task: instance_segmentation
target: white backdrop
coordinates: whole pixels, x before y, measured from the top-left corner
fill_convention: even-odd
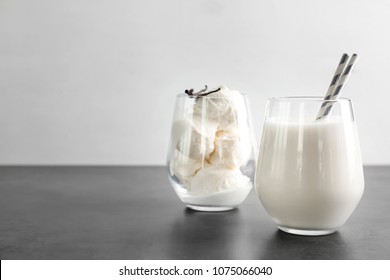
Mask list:
[[[342,52],[356,52],[361,56],[356,69],[342,95],[353,99],[360,138],[364,164],[390,164],[390,128],[389,123],[390,89],[390,38],[388,29],[390,25],[390,1],[380,0],[373,1],[299,0],[292,1],[252,0],[229,1],[217,0],[109,0],[0,0],[0,164],[124,164],[157,165],[165,163],[174,103],[176,94],[189,87],[202,88],[205,83],[212,87],[222,83],[249,95],[257,138],[259,142],[267,97],[293,95],[324,95]]]

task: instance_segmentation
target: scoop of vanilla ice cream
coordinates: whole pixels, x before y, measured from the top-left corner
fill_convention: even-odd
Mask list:
[[[225,191],[236,188],[244,187],[250,185],[250,178],[242,174],[239,169],[231,169],[221,166],[217,166],[211,165],[200,169],[192,179],[191,184],[191,192],[199,195]]]
[[[181,182],[188,186],[190,186],[192,178],[196,173],[202,166],[203,165],[202,161],[196,160],[193,159],[185,155],[178,150],[176,148],[174,152],[173,151],[173,156],[170,162],[170,171],[171,175],[175,175]]]
[[[228,131],[228,134],[236,136],[231,138],[237,138],[234,147],[235,147],[234,152],[233,154],[237,157],[241,158],[240,159],[235,161],[240,165],[236,165],[236,167],[240,167],[247,164],[247,163],[253,156],[255,152],[255,144],[253,136],[251,129],[248,125],[241,125],[238,130],[232,131]]]
[[[210,123],[199,124],[199,120],[194,119],[186,124],[186,129],[182,130],[182,135],[177,142],[176,148],[184,155],[194,160],[203,161],[207,159],[214,149],[215,131],[216,133],[215,125],[209,124]]]
[[[238,168],[244,164],[244,158],[245,154],[243,153],[245,148],[242,143],[239,135],[230,133],[225,131],[217,131],[215,141],[215,148],[209,159],[209,163],[212,165],[220,165],[231,169]]]
[[[172,147],[176,147],[180,139],[185,133],[190,125],[190,122],[187,120],[177,120],[173,122],[171,132],[171,145]]]
[[[172,134],[171,139],[174,150],[170,162],[170,173],[175,175],[183,184],[189,187],[191,183],[192,178],[195,174],[203,165],[208,164],[206,161],[214,149],[214,145],[216,125],[215,124],[203,123],[195,117],[188,120],[178,120],[173,123],[172,128]]]
[[[246,119],[246,109],[244,100],[239,92],[235,90],[230,90],[225,85],[220,86],[218,91],[211,94],[206,97],[208,98],[198,98],[194,105],[193,112],[194,116],[198,116],[212,123],[218,123],[218,130],[233,130],[242,125],[242,121]]]

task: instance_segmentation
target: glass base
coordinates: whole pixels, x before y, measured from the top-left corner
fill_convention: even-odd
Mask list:
[[[191,209],[194,210],[198,211],[211,212],[218,212],[227,211],[235,209],[235,207],[231,206],[205,206],[193,205],[187,204],[186,206]]]
[[[314,236],[318,236],[331,234],[337,231],[337,229],[321,230],[312,230],[300,229],[296,229],[279,226],[278,227],[279,229],[285,232],[292,234],[299,235]]]

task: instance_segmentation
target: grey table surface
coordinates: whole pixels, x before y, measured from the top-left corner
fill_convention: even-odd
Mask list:
[[[337,259],[390,259],[390,166],[365,166],[365,192],[359,205],[347,223],[337,232],[328,236],[312,237],[291,235],[278,230],[266,213],[253,190],[245,202],[236,210],[217,213],[197,212],[186,208],[180,201],[169,184],[165,167],[108,166],[92,167],[35,167],[29,166],[21,167],[1,166],[0,171],[0,258],[4,260],[15,259],[132,259]]]

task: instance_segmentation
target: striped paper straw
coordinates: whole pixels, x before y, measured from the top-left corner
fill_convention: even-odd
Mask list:
[[[344,69],[346,68],[349,57],[349,55],[345,53],[342,56],[337,68],[332,79],[325,96],[324,101],[326,102],[323,102],[319,111],[317,115],[317,119],[323,118],[325,109],[327,103],[326,101],[330,100],[332,95]]]
[[[358,59],[358,55],[357,54],[353,54],[346,67],[344,67],[343,71],[340,77],[340,74],[338,79],[333,86],[333,90],[334,91],[329,94],[328,95],[329,89],[324,99],[325,100],[322,104],[318,114],[317,116],[317,120],[325,117],[328,116],[332,108],[334,103],[332,102],[327,102],[330,101],[334,101],[338,99],[341,92],[345,86],[356,63]]]

